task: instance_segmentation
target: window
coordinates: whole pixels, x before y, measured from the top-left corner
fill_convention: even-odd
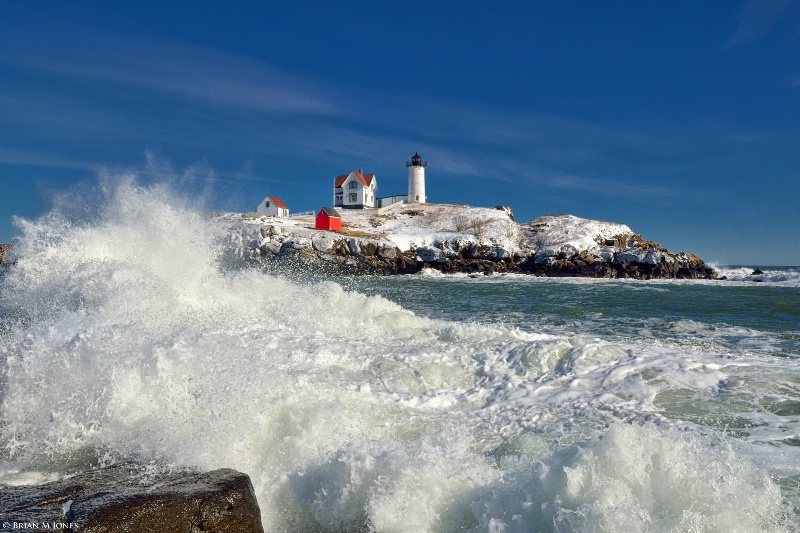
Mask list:
[[[342,204],[342,199],[343,199],[342,195],[336,195],[335,198],[335,203],[337,206],[341,206]]]
[[[357,187],[357,183],[354,181],[350,181],[348,187],[350,189],[356,189]]]
[[[269,201],[265,201],[265,207],[269,208],[270,207],[270,203]]]
[[[357,200],[357,194],[355,193],[350,193],[348,196],[348,201],[351,202],[356,202]]]

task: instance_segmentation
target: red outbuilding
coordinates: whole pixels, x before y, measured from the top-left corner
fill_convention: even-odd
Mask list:
[[[341,216],[339,212],[332,208],[323,207],[316,216],[315,228],[318,230],[342,230],[342,225]]]

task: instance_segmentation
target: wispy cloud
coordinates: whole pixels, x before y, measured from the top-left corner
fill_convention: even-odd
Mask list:
[[[195,45],[170,41],[118,35],[108,35],[98,31],[82,28],[74,34],[82,36],[60,51],[33,47],[21,50],[0,52],[0,63],[17,67],[90,83],[102,82],[125,87],[164,93],[175,97],[186,98],[216,106],[227,106],[272,112],[320,115],[336,115],[338,110],[322,92],[307,80],[290,74],[268,64]]]
[[[378,121],[390,130],[435,144],[443,140],[474,148],[473,156],[483,151],[512,150],[523,159],[536,160],[554,165],[566,162],[599,160],[621,154],[667,158],[693,151],[703,151],[710,144],[722,144],[734,129],[730,125],[689,123],[633,124],[622,122],[604,122],[580,119],[527,109],[492,108],[488,106],[448,101],[402,97],[395,100],[390,108],[381,108],[381,104],[359,101],[358,106],[345,102],[340,103],[344,109],[361,109],[361,115],[351,111],[347,115],[365,126]],[[414,109],[413,120],[409,120],[408,109]]]
[[[0,147],[0,164],[37,167],[91,171],[96,170],[96,166],[93,162],[61,155],[61,154],[49,151]]]
[[[354,168],[362,166],[370,172],[374,171],[373,166],[381,168],[391,168],[403,163],[398,161],[398,157],[410,158],[415,151],[422,150],[425,157],[436,161],[437,171],[464,176],[479,176],[483,173],[473,164],[463,151],[449,148],[444,145],[446,138],[441,142],[419,141],[392,129],[387,132],[371,130],[365,130],[359,126],[324,124],[304,121],[290,125],[281,125],[260,137],[267,142],[270,150],[308,157],[321,161],[350,165]]]
[[[495,161],[499,181],[513,182],[527,186],[566,192],[571,194],[580,193],[605,197],[633,199],[677,197],[685,193],[675,188],[657,184],[643,183],[617,175],[609,175],[601,177],[593,177],[565,171],[541,165],[523,162],[513,159]]]
[[[748,0],[740,12],[738,26],[723,45],[722,49],[726,49],[750,45],[757,41],[772,29],[791,4],[790,0]]]
[[[395,173],[404,160],[416,151],[436,164],[436,172],[446,179],[477,179],[526,183],[550,190],[630,198],[662,197],[676,194],[663,180],[628,179],[640,173],[642,160],[652,167],[706,151],[711,143],[722,143],[730,129],[707,127],[707,131],[693,132],[683,125],[657,127],[577,119],[525,109],[491,108],[484,105],[423,98],[413,94],[372,94],[357,86],[333,86],[325,80],[298,77],[266,63],[189,44],[93,32],[69,49],[49,53],[30,44],[28,50],[0,51],[0,64],[69,82],[50,88],[38,83],[34,94],[21,85],[0,98],[0,126],[9,131],[28,129],[27,144],[1,132],[0,139],[10,141],[0,155],[0,162],[86,168],[84,164],[62,155],[75,145],[90,144],[98,156],[106,159],[125,152],[128,161],[153,146],[190,153],[189,159],[223,153],[228,167],[218,168],[209,181],[265,181],[283,179],[253,171],[264,157],[309,159],[343,171],[362,166],[370,171]],[[22,150],[50,139],[51,153]]]

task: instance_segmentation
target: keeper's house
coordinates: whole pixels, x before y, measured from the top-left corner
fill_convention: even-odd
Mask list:
[[[375,195],[378,188],[376,179],[374,174],[363,174],[363,168],[357,172],[355,170],[348,175],[343,175],[337,176],[334,182],[333,193],[333,206],[345,209],[356,209],[373,208],[377,205]]]

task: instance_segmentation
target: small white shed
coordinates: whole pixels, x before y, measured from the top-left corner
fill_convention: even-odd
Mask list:
[[[262,215],[283,218],[289,217],[289,209],[280,198],[277,197],[267,196],[259,205],[256,212]]]

